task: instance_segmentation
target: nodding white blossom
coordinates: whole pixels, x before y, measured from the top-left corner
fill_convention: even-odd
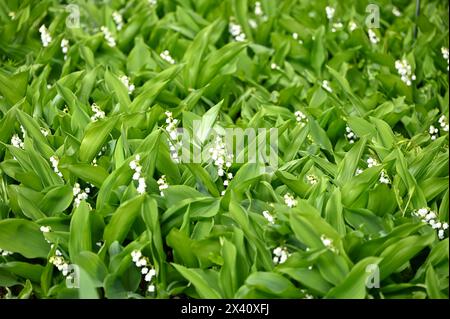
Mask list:
[[[323,245],[330,250],[335,253],[337,253],[337,249],[335,248],[333,244],[333,240],[324,235],[321,235],[320,239],[321,239]]]
[[[164,51],[160,53],[160,57],[164,60],[171,64],[175,64],[176,63],[175,61],[170,54],[171,53],[167,50],[164,50]]]
[[[314,185],[318,183],[318,179],[317,176],[313,175],[314,174],[310,174],[306,176],[306,179],[309,184]]]
[[[330,86],[329,81],[325,80],[323,80],[322,84],[322,88],[324,89],[330,93],[334,92],[333,91]]]
[[[249,25],[252,29],[256,29],[258,26],[258,25],[257,21],[253,19],[249,19],[248,21]]]
[[[55,266],[56,266],[59,271],[61,271],[61,272],[64,277],[68,276],[70,269],[70,265],[64,258],[61,254],[60,251],[58,255],[58,253],[53,256],[49,258],[49,262]],[[59,250],[55,251],[58,252],[58,251]]]
[[[305,294],[304,295],[303,299],[314,299],[314,296],[308,293],[307,292],[306,290],[302,289],[301,288],[301,293]]]
[[[296,116],[296,120],[302,127],[305,126],[308,121],[307,117],[304,113],[300,111],[297,111],[293,114]]]
[[[271,69],[274,70],[280,69],[280,67],[275,63],[271,63]]]
[[[327,18],[330,20],[333,19],[333,18],[335,14],[335,8],[330,6],[327,6],[325,9]]]
[[[156,276],[156,270],[152,267],[148,258],[142,255],[141,251],[137,250],[135,250],[131,252],[132,261],[135,263],[136,267],[141,268],[140,272],[144,276],[144,280],[149,283],[148,284],[147,291],[150,292],[154,292],[155,290],[155,286],[152,282],[153,278],[157,277]]]
[[[378,166],[379,164],[377,160],[371,157],[369,157],[366,162],[367,162],[368,168],[375,167],[373,166]]]
[[[120,31],[123,27],[123,19],[122,15],[119,12],[115,11],[112,13],[112,17],[116,25],[117,30],[119,30]]]
[[[104,26],[100,26],[102,27],[100,28],[103,34],[105,39],[107,42],[108,46],[113,47],[114,47],[116,46],[116,42],[114,38],[108,28]]]
[[[47,137],[49,134],[50,133],[48,129],[44,128],[42,128],[41,126],[40,131],[44,137]]]
[[[141,177],[142,167],[139,162],[141,158],[139,154],[137,154],[134,159],[135,160],[130,161],[129,166],[134,172],[132,179],[138,181],[138,184],[137,191],[140,195],[141,194],[145,193],[147,185],[146,186],[145,178]]]
[[[148,0],[148,3],[153,6],[156,6],[157,4],[157,0]]]
[[[399,17],[402,15],[401,11],[396,7],[394,6],[392,10],[392,12],[394,16]]]
[[[98,121],[96,120],[101,119],[105,118],[105,112],[101,110],[99,106],[95,103],[94,102],[91,106],[91,109],[94,114],[91,116],[91,120],[94,121]]]
[[[419,217],[422,221],[422,222],[426,223],[431,226],[431,227],[437,231],[438,238],[441,240],[445,238],[445,232],[449,227],[448,223],[444,222],[440,222],[437,218],[437,214],[433,211],[427,208],[422,208],[415,211],[411,215]]]
[[[346,126],[346,135],[345,135],[348,140],[349,143],[352,144],[356,141],[358,137],[347,124]]]
[[[362,169],[358,167],[355,172],[355,176],[357,176],[361,174],[362,172],[363,174],[363,169]]]
[[[334,33],[339,30],[343,29],[344,25],[340,22],[336,22],[338,23],[333,23],[333,25],[331,31]]]
[[[348,27],[350,31],[351,32],[352,32],[357,29],[358,26],[357,25],[354,21],[350,21]]]
[[[166,118],[166,124],[167,124],[165,128],[166,131],[169,135],[169,148],[172,160],[176,163],[179,163],[180,161],[179,157],[179,153],[182,147],[182,140],[178,134],[178,130],[177,126],[179,122],[178,119],[174,119],[173,116],[172,112],[168,111],[165,112]]]
[[[297,206],[298,203],[296,199],[290,193],[286,193],[284,196],[284,200],[286,205],[290,208]]]
[[[263,10],[262,9],[261,3],[258,0],[255,4],[255,8],[254,12],[256,16],[263,16],[264,14]]]
[[[18,134],[14,134],[11,139],[11,145],[15,147],[23,149],[24,147],[24,143],[21,138],[20,138]]]
[[[449,71],[449,49],[444,47],[443,48],[442,46],[441,51],[443,57],[447,62],[447,71]]]
[[[274,264],[282,264],[287,260],[290,255],[286,247],[278,247],[273,250],[273,256],[274,254],[273,260]]]
[[[412,81],[416,80],[416,76],[412,73],[412,69],[410,64],[404,59],[400,60],[395,61],[395,67],[401,77],[401,80],[409,86],[411,86],[412,82]]]
[[[269,223],[273,224],[275,223],[275,219],[274,216],[269,213],[270,212],[266,210],[262,212],[262,213],[264,217]]]
[[[390,184],[391,182],[389,177],[386,171],[383,169],[380,174],[379,181],[380,183],[385,184]]]
[[[241,42],[246,40],[246,36],[242,29],[242,28],[240,25],[233,22],[230,22],[229,25],[229,31],[235,40],[236,41]]]
[[[294,32],[293,34],[292,32],[292,36],[294,40],[297,40],[298,38],[298,33]]]
[[[69,41],[67,39],[63,38],[61,41],[61,48],[62,52],[64,55],[64,60],[68,59],[67,58],[67,54],[69,49]]]
[[[51,232],[51,227],[49,226],[42,226],[41,225],[40,230],[42,233],[47,233]]]
[[[445,115],[441,115],[439,119],[440,120],[438,120],[442,130],[446,132],[449,132],[449,124],[446,116]]]
[[[52,39],[52,38],[45,25],[41,25],[41,26],[39,29],[39,31],[41,35],[41,41],[43,46],[46,47],[51,43]]]
[[[131,94],[135,89],[135,85],[131,83],[130,82],[130,78],[125,75],[124,75],[119,78],[122,83],[124,84],[128,91],[128,94]]]
[[[0,248],[0,255],[5,257],[12,254],[14,253],[6,250],[4,250]]]
[[[436,140],[438,136],[439,132],[438,127],[437,129],[434,125],[430,125],[428,132],[429,132],[431,139],[432,140]]]
[[[56,156],[51,156],[49,159],[52,165],[54,171],[58,176],[63,177],[62,173],[60,172],[58,167],[59,163],[59,158]]]
[[[16,12],[11,11],[11,12],[8,13],[8,16],[12,19],[10,20],[15,20],[16,18]]]
[[[157,183],[159,188],[160,194],[162,196],[164,196],[163,190],[167,189],[169,185],[167,184],[166,177],[167,176],[163,175],[158,179]]]
[[[86,187],[83,191],[81,188],[79,183],[75,183],[73,189],[73,196],[75,197],[74,202],[74,206],[77,207],[80,205],[81,201],[86,200],[88,199],[88,195],[90,192],[90,188]]]
[[[372,44],[376,44],[380,41],[375,32],[371,29],[369,29],[368,32],[369,39]]]
[[[233,177],[233,174],[227,171],[232,165],[233,158],[233,154],[229,153],[226,147],[223,136],[218,135],[214,141],[213,147],[209,148],[209,153],[213,162],[213,165],[216,166],[218,176],[223,177],[225,176],[225,180],[223,182],[224,187],[228,187],[229,183]],[[224,195],[226,191],[222,191],[222,195]]]

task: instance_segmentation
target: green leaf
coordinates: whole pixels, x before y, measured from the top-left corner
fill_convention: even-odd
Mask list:
[[[15,219],[8,219],[0,220],[0,246],[2,249],[20,254],[27,258],[46,258],[50,249],[50,245],[45,240],[39,228],[39,225],[33,222],[17,218]]]
[[[191,283],[195,287],[197,292],[201,298],[210,299],[218,299],[222,298],[219,292],[212,288],[215,285],[211,285],[209,281],[207,276],[205,275],[203,270],[199,269],[193,269],[187,268],[181,265],[176,264],[172,264],[179,273]]]
[[[117,117],[109,117],[111,118],[90,123],[86,129],[86,131],[81,143],[79,151],[79,157],[82,162],[91,162],[98,153],[103,145],[107,140],[109,135],[115,126],[119,118]]]
[[[72,217],[70,225],[69,250],[69,252],[71,259],[75,258],[80,252],[85,251],[91,251],[91,239],[90,216],[91,212],[88,204],[83,200],[75,210]]]
[[[351,270],[343,282],[339,285],[330,290],[326,297],[329,298],[352,299],[362,299],[366,297],[366,288],[368,281],[368,277],[372,272],[372,268],[368,268],[368,266],[374,266],[375,271],[379,270],[378,269],[378,264],[381,260],[381,258],[372,257],[368,257],[358,262]]]

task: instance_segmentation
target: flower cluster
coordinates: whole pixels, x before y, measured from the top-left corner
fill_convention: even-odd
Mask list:
[[[449,49],[444,47],[443,48],[442,46],[441,51],[443,57],[447,62],[447,71],[449,71]]]
[[[70,264],[66,261],[62,255],[62,253],[57,249],[54,256],[50,257],[49,262],[58,268],[58,270],[62,272],[63,276],[66,277],[69,273],[70,268]]]
[[[329,92],[330,93],[334,92],[333,91],[330,86],[329,82],[327,80],[323,80],[322,84],[322,88]]]
[[[73,196],[75,197],[74,202],[75,207],[77,207],[80,205],[81,201],[86,200],[88,199],[88,195],[90,192],[90,188],[86,187],[83,191],[81,188],[79,183],[75,183],[73,189]]]
[[[52,230],[50,226],[42,226],[41,225],[40,230],[42,233],[48,233],[52,231],[50,230]]]
[[[296,116],[296,120],[302,127],[305,126],[308,121],[308,120],[306,116],[303,112],[299,111],[297,111],[293,114]]]
[[[170,54],[171,53],[167,50],[164,50],[164,51],[160,53],[160,57],[167,62],[171,64],[175,64],[176,63],[175,61]]]
[[[99,119],[103,119],[105,116],[105,112],[101,110],[99,106],[95,103],[94,102],[91,106],[91,109],[94,114],[91,116],[91,120],[93,121],[97,121]]]
[[[167,176],[163,175],[158,179],[157,183],[159,188],[160,194],[162,196],[164,196],[163,190],[167,189],[169,185],[167,184],[166,177]]]
[[[41,35],[41,41],[43,46],[46,47],[51,43],[52,39],[52,38],[45,25],[41,25],[41,26],[39,29],[39,31]]]
[[[124,75],[119,78],[120,80],[125,86],[128,90],[128,94],[131,94],[135,89],[135,85],[131,83],[130,82],[130,78],[125,75]]]
[[[336,22],[338,23],[333,23],[333,25],[331,31],[334,33],[338,31],[339,30],[343,29],[344,25],[340,22]]]
[[[409,86],[411,86],[412,82],[412,81],[416,80],[416,76],[412,73],[412,69],[410,64],[404,59],[400,60],[395,61],[395,67],[401,77],[401,80]]]
[[[358,136],[353,132],[351,128],[347,125],[346,128],[346,135],[345,135],[348,140],[349,143],[352,144],[357,140]]]
[[[169,147],[172,160],[177,163],[179,162],[179,152],[182,146],[182,142],[179,138],[177,130],[178,120],[179,119],[174,119],[173,116],[172,112],[168,111],[165,112],[166,118],[166,124],[167,124],[165,128],[166,132],[168,133],[170,138],[169,143]]]
[[[429,132],[431,139],[432,140],[433,140],[437,139],[439,132],[438,128],[437,128],[433,125],[432,124],[429,128],[428,132]]]
[[[284,196],[284,200],[286,205],[290,208],[295,207],[298,203],[296,199],[290,193],[286,193]]]
[[[156,289],[155,285],[151,282],[154,277],[156,277],[156,271],[153,267],[149,267],[151,266],[149,261],[148,258],[142,255],[141,251],[137,250],[131,251],[132,261],[135,263],[136,267],[141,268],[141,274],[144,275],[144,280],[149,283],[148,288],[147,286],[147,291],[153,293]]]
[[[392,12],[394,16],[399,17],[402,15],[401,11],[396,7],[394,6],[392,10]]]
[[[15,147],[23,149],[24,147],[24,143],[22,139],[20,138],[18,134],[14,134],[11,139],[11,145]]]
[[[61,41],[61,48],[62,52],[64,55],[64,60],[68,59],[67,58],[67,54],[69,49],[69,40],[65,39],[64,37]]]
[[[442,130],[446,132],[449,132],[449,124],[446,116],[445,115],[441,115],[438,121]]]
[[[391,182],[389,177],[386,171],[383,169],[380,174],[379,181],[380,183],[385,184],[390,184]]]
[[[231,167],[233,158],[233,154],[231,154],[227,151],[225,143],[222,136],[218,135],[215,140],[213,147],[209,148],[209,153],[213,162],[214,166],[216,166],[218,176],[222,177],[224,176],[227,178],[223,181],[223,185],[226,187],[228,186],[230,181],[233,177],[233,173],[227,173],[227,170]],[[226,191],[222,191],[222,195],[224,195]]]
[[[299,40],[299,36],[298,33],[294,32],[293,34],[292,32],[292,37],[293,39],[298,41],[299,44],[303,44],[303,42],[300,38]]]
[[[313,175],[314,174],[310,174],[306,176],[306,179],[309,184],[314,185],[318,183],[318,179],[317,176]]]
[[[375,32],[371,29],[369,29],[368,32],[369,39],[372,44],[376,44],[380,41]]]
[[[323,245],[328,249],[335,253],[337,252],[337,250],[334,246],[333,244],[333,240],[324,235],[321,235],[320,239],[321,239]]]
[[[145,193],[147,185],[146,186],[145,178],[141,177],[142,167],[139,162],[141,158],[139,154],[137,154],[134,160],[130,161],[129,165],[132,170],[134,170],[134,173],[132,178],[133,180],[137,180],[138,182],[137,193],[141,194]]]
[[[329,20],[333,19],[333,18],[335,14],[335,8],[333,7],[328,6],[325,8],[327,19]]]
[[[357,25],[354,21],[350,21],[348,27],[350,32],[352,32],[357,29],[358,26]]]
[[[282,264],[287,260],[290,255],[286,247],[278,247],[273,250],[273,256],[274,254],[273,260],[274,264]]]
[[[115,11],[112,13],[112,17],[116,25],[117,30],[119,30],[120,31],[123,27],[123,19],[122,15],[119,12]]]
[[[375,167],[373,166],[378,166],[379,164],[377,160],[371,157],[369,157],[366,162],[367,162],[368,168]]]
[[[432,228],[437,230],[438,234],[438,238],[442,240],[443,239],[445,238],[444,233],[449,227],[448,223],[445,222],[443,223],[438,220],[437,219],[437,214],[433,211],[432,211],[427,208],[421,208],[414,212],[413,211],[413,215],[419,217],[422,221],[423,222],[429,224]]]
[[[246,40],[246,36],[242,29],[241,25],[237,24],[233,22],[230,22],[229,25],[229,31],[235,40],[235,41],[242,42]]]
[[[59,158],[56,156],[51,156],[49,159],[52,165],[54,171],[58,176],[63,177],[62,173],[60,172],[58,167],[59,163]]]
[[[101,32],[103,33],[104,37],[107,42],[108,46],[113,47],[117,46],[116,45],[116,42],[114,38],[108,28],[104,26],[101,26]]]
[[[270,212],[266,210],[262,212],[262,213],[264,217],[270,224],[274,224],[275,222],[275,218],[272,214],[268,213]]]
[[[275,63],[271,63],[271,69],[273,70],[277,70],[281,68]]]
[[[12,252],[5,250],[4,250],[0,248],[0,255],[3,256],[7,256],[13,254]]]
[[[254,12],[256,16],[263,16],[264,14],[264,13],[262,9],[261,3],[258,1],[256,2],[255,3],[255,8]]]

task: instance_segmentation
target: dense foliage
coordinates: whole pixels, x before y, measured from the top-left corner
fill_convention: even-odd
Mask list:
[[[448,298],[449,274],[448,219],[449,201],[448,172],[448,1],[424,0],[418,13],[414,1],[394,0],[365,1],[285,0],[119,0],[103,1],[9,0],[0,2],[0,298],[169,298],[186,296],[196,298]],[[278,129],[278,164],[274,171],[263,172],[261,163],[238,163],[225,152],[221,138],[211,140],[207,134],[211,127],[222,133],[225,128]],[[180,145],[175,130],[180,127],[198,137],[197,143],[211,146],[211,159],[190,163],[176,159]],[[379,27],[375,25],[379,8]]]

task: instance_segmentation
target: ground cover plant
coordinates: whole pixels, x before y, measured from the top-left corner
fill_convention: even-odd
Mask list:
[[[0,298],[448,298],[449,276],[448,218],[449,202],[448,175],[448,104],[448,2],[439,0],[416,1],[396,0],[365,1],[285,0],[117,0],[103,1],[9,0],[0,2]],[[251,161],[252,141],[250,132],[265,138],[275,131],[276,141],[266,142],[276,153],[275,162]],[[232,153],[225,145],[229,128],[248,132],[239,154]],[[184,161],[183,150],[206,151],[199,161]],[[176,134],[181,127],[192,139],[187,141]]]

